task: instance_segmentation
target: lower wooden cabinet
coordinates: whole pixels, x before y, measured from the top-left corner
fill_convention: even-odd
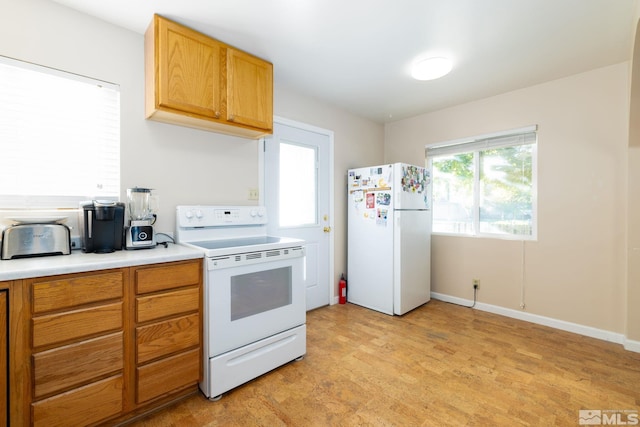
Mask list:
[[[136,269],[134,278],[136,293],[136,327],[135,331],[136,355],[136,403],[143,403],[162,396],[173,391],[187,388],[198,382],[201,375],[201,279],[201,264],[192,262],[170,266],[166,265],[144,267]]]
[[[9,406],[9,386],[7,373],[8,371],[8,354],[7,352],[9,339],[8,332],[9,319],[8,304],[8,289],[0,289],[0,425],[9,425],[9,414],[8,410]]]
[[[201,352],[202,260],[195,260],[38,278],[11,282],[17,291],[15,321],[11,323],[17,337],[23,331],[27,338],[12,341],[15,356],[12,368],[16,371],[12,386],[11,424],[17,426],[67,426],[110,425],[197,391],[197,384],[201,375]],[[0,286],[0,339],[6,340],[6,301],[6,293]],[[0,364],[6,363],[7,357],[0,351]],[[0,366],[5,386],[7,369]],[[8,402],[5,396],[0,393],[0,401]],[[0,405],[0,411],[7,412],[7,406]]]
[[[124,367],[125,283],[128,276],[126,269],[114,271],[57,276],[26,280],[31,297],[31,360],[33,384],[31,392],[32,425],[39,426],[89,425],[121,414],[124,408],[123,379],[125,374]]]

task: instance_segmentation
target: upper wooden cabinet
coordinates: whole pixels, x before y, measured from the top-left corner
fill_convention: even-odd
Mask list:
[[[272,65],[260,59],[235,49],[226,48],[227,78],[227,120],[231,122],[261,129],[273,130],[272,93]]]
[[[160,16],[156,14],[145,35],[145,103],[146,117],[153,120],[250,138],[256,138],[273,133],[273,65],[269,63]]]
[[[220,43],[196,32],[183,27],[175,23],[156,16],[156,37],[155,56],[157,76],[149,76],[156,81],[154,89],[157,93],[154,108],[166,108],[213,119],[220,118],[222,107],[221,85],[219,76],[221,55],[224,49]]]

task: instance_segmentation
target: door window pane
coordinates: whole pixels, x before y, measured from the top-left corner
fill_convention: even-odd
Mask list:
[[[317,176],[316,161],[317,155],[315,147],[304,146],[295,144],[280,142],[279,203],[280,227],[291,227],[317,224]]]

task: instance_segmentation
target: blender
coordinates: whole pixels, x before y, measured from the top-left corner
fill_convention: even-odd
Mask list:
[[[150,204],[151,198],[151,189],[135,187],[127,189],[128,208],[129,216],[129,225],[126,229],[125,245],[126,249],[131,249],[152,248],[156,246],[155,236],[153,226],[156,220],[156,216],[152,211]]]

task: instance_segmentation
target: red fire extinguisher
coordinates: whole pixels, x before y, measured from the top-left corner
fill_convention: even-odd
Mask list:
[[[347,283],[344,277],[344,274],[342,274],[339,283],[339,304],[345,304],[347,300]]]

